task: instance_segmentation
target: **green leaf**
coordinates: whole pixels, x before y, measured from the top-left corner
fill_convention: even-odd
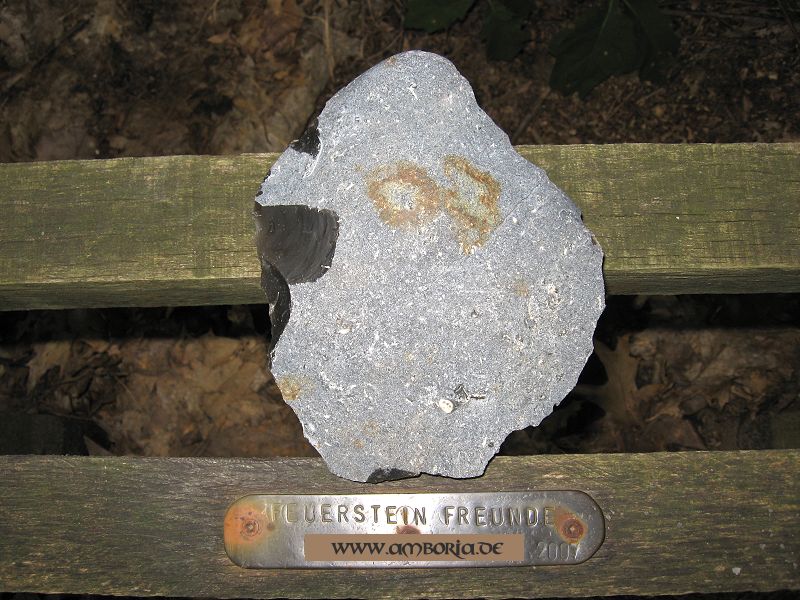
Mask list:
[[[618,0],[609,0],[605,9],[601,7],[592,9],[578,17],[574,29],[560,32],[551,42],[550,51],[556,58],[550,80],[551,87],[567,94],[577,91],[581,97],[585,97],[594,87],[611,76],[633,71],[641,65],[643,57],[640,45],[637,40],[636,23],[631,15],[624,12]]]
[[[491,10],[484,22],[482,36],[486,41],[488,58],[495,60],[511,60],[518,54],[524,45],[529,39],[529,32],[523,27],[532,7],[528,2],[518,1],[511,4],[504,2],[496,2],[491,5]]]
[[[463,19],[476,0],[408,0],[405,14],[404,27],[410,29],[421,29],[430,34],[447,28],[457,21]]]
[[[641,36],[644,42],[643,47],[644,58],[640,70],[640,78],[654,80],[661,80],[663,70],[671,61],[679,46],[679,40],[673,31],[670,18],[659,10],[656,0],[625,0],[625,5],[634,16],[641,31]]]
[[[660,11],[655,0],[625,0],[625,5],[635,17],[642,29],[648,41],[658,53],[676,53],[679,46],[679,41],[672,28],[670,17]]]

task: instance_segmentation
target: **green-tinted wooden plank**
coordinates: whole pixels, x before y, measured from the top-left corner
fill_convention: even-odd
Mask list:
[[[736,293],[800,291],[800,144],[715,144],[677,145],[626,144],[610,146],[533,146],[520,148],[522,155],[544,168],[554,182],[563,188],[582,209],[585,223],[596,235],[606,254],[604,269],[609,293]]]
[[[800,589],[800,450],[785,451],[536,456],[495,459],[483,477],[467,480],[426,477],[377,485],[357,484],[331,475],[319,460],[165,459],[50,457],[0,457],[0,590],[5,591],[206,597],[565,597],[622,594],[647,595]],[[575,488],[591,494],[606,516],[606,540],[592,559],[578,566],[446,569],[322,570],[243,570],[230,563],[223,550],[222,519],[228,504],[250,493],[460,492]]]
[[[258,286],[259,269],[254,247],[254,227],[251,216],[255,192],[275,155],[236,157],[185,156],[0,165],[0,206],[7,218],[0,220],[0,308],[40,308],[220,304],[264,301]]]
[[[262,301],[253,241],[252,204],[254,193],[276,155],[247,155],[235,157],[186,156],[0,165],[0,309],[241,303]],[[677,145],[521,146],[522,154],[547,170],[553,180],[574,198],[606,252],[605,273],[609,293],[779,292],[800,290],[800,144]]]

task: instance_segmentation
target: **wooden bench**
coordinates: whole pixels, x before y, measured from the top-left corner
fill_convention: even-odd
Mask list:
[[[765,451],[498,457],[480,479],[456,480],[426,477],[377,485],[358,484],[333,477],[319,460],[89,458],[56,456],[0,457],[0,591],[190,597],[425,597],[555,597],[624,594],[648,595],[800,589],[800,450]],[[254,191],[276,155],[248,155],[235,157],[167,157],[0,165],[0,309],[219,304],[262,302],[250,211]],[[520,147],[574,198],[606,252],[605,275],[609,294],[800,292],[800,144],[682,145],[633,145]],[[222,517],[231,502],[249,493],[457,492],[577,488],[593,496],[606,516],[606,541],[591,560],[576,566],[457,569],[301,570],[242,570],[225,557],[222,540]]]

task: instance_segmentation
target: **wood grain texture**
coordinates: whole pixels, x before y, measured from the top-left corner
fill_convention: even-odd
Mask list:
[[[0,165],[0,309],[262,303],[251,213],[254,194],[276,155],[245,155],[234,157],[183,156]],[[719,293],[800,291],[800,144],[673,145],[625,144],[621,145],[530,146],[517,148],[525,157],[539,165],[576,201],[606,253],[605,274],[608,293]]]
[[[166,459],[49,457],[0,457],[0,590],[11,591],[236,598],[241,597],[554,597],[623,594],[645,595],[800,588],[800,450],[779,451],[548,456],[497,458],[481,479],[463,480],[427,477],[378,485],[358,484],[331,476],[320,460]],[[222,529],[224,511],[236,498],[253,493],[332,493],[521,491],[574,488],[589,493],[601,507],[607,520],[606,540],[593,558],[578,566],[451,569],[371,570],[243,570],[230,563],[223,550]]]
[[[624,144],[609,146],[532,146],[519,148],[521,154],[547,171],[551,179],[571,196],[582,209],[586,225],[594,232],[605,252],[604,269],[608,291],[615,294],[736,293],[800,291],[800,144],[682,144],[678,145]]]

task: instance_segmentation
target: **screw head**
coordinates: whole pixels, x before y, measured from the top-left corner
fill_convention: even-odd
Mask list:
[[[241,535],[246,538],[252,538],[256,536],[260,533],[261,529],[261,524],[259,520],[255,518],[251,517],[246,517],[242,519],[241,531]]]
[[[576,518],[567,518],[562,525],[561,530],[563,537],[569,540],[579,540],[584,534],[584,525]]]

